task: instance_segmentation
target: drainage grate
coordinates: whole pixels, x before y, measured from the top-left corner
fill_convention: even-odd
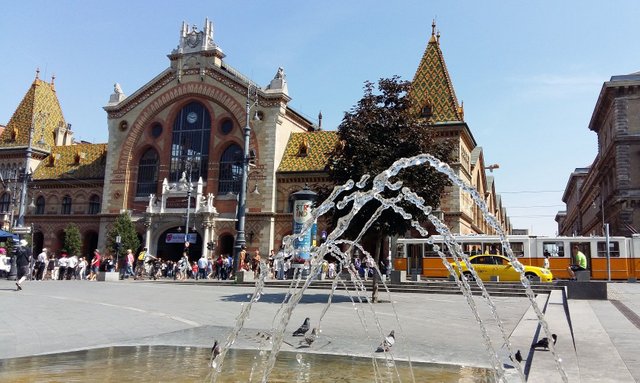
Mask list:
[[[610,302],[637,328],[640,329],[640,316],[639,316],[632,310],[619,300],[611,300]]]

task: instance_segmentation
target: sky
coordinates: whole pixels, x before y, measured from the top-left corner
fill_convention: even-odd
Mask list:
[[[281,65],[285,70],[292,108],[315,121],[321,110],[323,129],[335,130],[345,115],[363,95],[363,83],[397,75],[406,80],[412,80],[431,34],[431,23],[434,18],[441,35],[440,44],[458,100],[464,102],[465,119],[478,145],[482,147],[486,165],[499,164],[493,174],[496,188],[514,228],[528,229],[534,235],[556,235],[555,213],[566,208],[561,198],[572,170],[591,165],[597,154],[597,135],[587,128],[603,83],[611,77],[640,71],[640,50],[634,42],[640,35],[640,4],[632,0],[606,2],[586,0],[548,1],[461,1],[441,0],[352,1],[336,0],[308,1],[120,1],[24,1],[6,2],[0,15],[0,40],[3,51],[0,78],[0,124],[6,124],[34,79],[36,68],[40,68],[40,77],[49,81],[53,73],[65,120],[72,125],[76,139],[99,143],[108,140],[107,117],[103,108],[118,81],[125,94],[131,94],[169,66],[167,55],[177,46],[182,21],[202,27],[207,16],[214,24],[214,42],[226,53],[226,62],[257,83],[266,86]]]

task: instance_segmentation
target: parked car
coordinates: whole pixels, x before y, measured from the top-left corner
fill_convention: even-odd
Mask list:
[[[474,269],[481,280],[486,281],[490,281],[493,277],[497,277],[499,281],[520,281],[520,274],[512,265],[510,261],[507,257],[500,255],[494,255],[482,254],[469,257],[469,259]],[[552,273],[547,269],[534,266],[523,265],[525,276],[531,280],[538,278],[542,282],[550,282],[554,279]],[[464,262],[461,262],[462,268],[462,273],[466,276],[468,280],[473,280],[473,276]],[[460,272],[455,263],[450,263],[459,275]]]

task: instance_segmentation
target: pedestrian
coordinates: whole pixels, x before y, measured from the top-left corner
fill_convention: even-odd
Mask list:
[[[78,257],[74,254],[72,256],[68,258],[68,261],[66,273],[66,279],[69,280],[73,277],[73,279],[76,279],[76,269],[79,263],[79,261]]]
[[[88,280],[91,281],[95,281],[97,277],[101,260],[101,257],[98,249],[94,250],[93,258],[91,259],[90,268],[90,274]]]
[[[567,269],[572,280],[576,279],[575,271],[582,271],[587,270],[587,259],[584,253],[580,251],[580,247],[577,244],[573,246],[575,260],[575,264],[571,264]]]
[[[24,239],[21,239],[18,244],[16,251],[16,256],[17,276],[18,280],[16,283],[17,291],[23,290],[21,285],[30,273],[29,267],[32,259],[31,250],[28,246],[28,242]]]
[[[62,250],[61,256],[59,260],[58,261],[59,268],[58,269],[58,280],[64,280],[67,268],[68,263],[68,259],[67,255],[66,250]]]
[[[47,249],[43,248],[41,252],[38,255],[36,263],[36,280],[43,280],[47,263]]]
[[[86,272],[88,263],[87,262],[84,257],[81,257],[78,264],[76,271],[76,275],[77,279],[84,280],[86,280],[87,274]]]
[[[548,251],[545,250],[543,254],[544,255],[543,268],[550,270],[550,263],[549,259],[550,255]]]
[[[9,258],[6,255],[6,250],[4,247],[0,247],[0,277],[4,278],[5,277],[9,274],[11,267],[9,262]]]
[[[259,274],[260,274],[261,264],[261,258],[260,251],[257,249],[252,260],[252,269],[254,274],[254,278],[258,278]]]
[[[207,270],[208,262],[205,256],[205,254],[202,254],[201,258],[198,260],[197,265],[197,272],[196,279],[207,279]]]

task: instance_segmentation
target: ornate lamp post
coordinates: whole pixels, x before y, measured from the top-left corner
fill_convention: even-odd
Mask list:
[[[248,166],[251,159],[250,154],[250,134],[251,130],[250,123],[250,113],[251,109],[258,104],[258,87],[254,84],[249,84],[247,89],[246,112],[246,123],[243,131],[244,135],[244,150],[242,160],[242,180],[239,195],[237,214],[237,233],[234,248],[234,270],[238,272],[239,264],[239,255],[243,246],[246,244],[245,235],[245,221],[246,195],[248,179]],[[254,91],[254,99],[251,101],[251,94],[252,88]]]
[[[26,233],[30,232],[30,228],[25,228],[24,224],[25,218],[27,194],[27,185],[30,175],[29,165],[31,161],[33,151],[32,146],[35,120],[36,116],[34,116],[29,131],[29,136],[28,145],[25,151],[25,165],[23,171],[21,182],[21,189],[17,222],[17,226],[13,227],[14,233],[18,233],[21,237]],[[15,255],[12,255],[11,260],[11,267],[8,279],[15,280],[17,276],[17,268]],[[37,116],[44,118],[45,115],[40,111]]]

